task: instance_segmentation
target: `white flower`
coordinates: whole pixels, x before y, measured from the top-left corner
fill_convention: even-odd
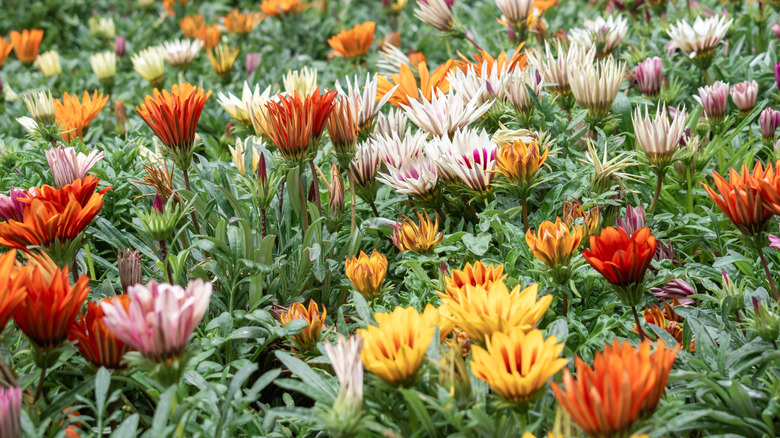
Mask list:
[[[37,57],[34,63],[41,71],[46,78],[62,73],[62,70],[59,56],[56,51],[52,50],[41,54]]]
[[[50,125],[55,122],[55,115],[54,102],[50,91],[48,90],[45,92],[42,91],[38,92],[29,91],[23,95],[23,100],[30,115],[37,124]]]
[[[155,84],[162,80],[164,73],[164,49],[159,46],[152,46],[132,56],[131,59],[135,71],[151,84]]]
[[[584,28],[572,29],[569,33],[569,40],[582,46],[587,50],[594,48],[602,57],[609,54],[615,49],[622,40],[626,34],[628,29],[628,22],[626,18],[621,16],[614,17],[611,14],[606,20],[602,17],[598,17],[594,20],[585,20],[584,24]]]
[[[405,160],[418,157],[421,154],[425,147],[427,136],[425,132],[419,131],[414,134],[407,130],[403,137],[393,130],[388,136],[380,135],[370,141],[378,151],[380,156],[387,165],[399,168]]]
[[[286,93],[291,95],[297,92],[302,99],[311,94],[318,88],[317,83],[317,70],[313,68],[305,67],[298,71],[289,70],[283,77],[283,84]]]
[[[265,106],[269,99],[271,90],[269,85],[261,94],[260,92],[259,85],[255,85],[254,92],[250,87],[246,80],[243,85],[242,95],[240,99],[231,93],[226,94],[218,93],[218,102],[226,112],[227,112],[235,119],[246,126],[253,125],[253,119],[252,114],[260,113],[265,114]],[[256,134],[261,134],[262,130],[258,131],[256,130]]]
[[[187,40],[179,39],[163,43],[164,53],[163,55],[166,61],[172,66],[176,68],[185,68],[189,66],[203,46],[203,42],[199,40]]]
[[[338,397],[334,405],[334,409],[338,407],[347,409],[354,414],[361,409],[363,397],[363,368],[361,358],[361,353],[363,345],[363,340],[360,336],[354,335],[347,339],[339,333],[335,348],[327,339],[323,345],[324,350],[333,369],[340,386]]]
[[[73,147],[60,147],[49,148],[45,154],[56,184],[59,188],[72,183],[76,180],[84,178],[93,166],[104,157],[104,152],[96,150],[90,151],[89,155],[82,153],[77,153]]]
[[[424,22],[437,29],[445,32],[453,30],[455,24],[451,9],[452,6],[445,0],[419,0],[418,7],[415,11],[415,16]]]
[[[438,179],[436,167],[432,160],[422,153],[415,157],[404,159],[399,167],[397,168],[389,164],[387,166],[388,173],[380,173],[376,179],[394,188],[397,193],[416,197],[425,200],[430,198],[435,192]]]
[[[115,38],[115,25],[113,19],[110,17],[103,17],[93,16],[88,20],[88,24],[91,35],[99,38],[110,39]]]
[[[513,25],[524,25],[533,9],[534,0],[495,0],[496,4],[500,9],[506,18],[506,21]]]
[[[336,83],[336,88],[340,94],[346,97],[351,107],[357,125],[360,130],[370,129],[378,112],[387,102],[399,86],[398,84],[378,100],[377,90],[378,88],[378,77],[367,74],[365,84],[362,88],[362,93],[357,75],[352,83],[347,76],[346,81],[347,91],[344,90],[339,82]]]
[[[674,111],[675,115],[670,124],[666,106],[659,103],[654,119],[650,116],[646,105],[643,116],[641,109],[637,108],[632,117],[636,141],[651,163],[660,166],[668,165],[677,149],[684,134],[687,115],[685,109]]]
[[[405,65],[411,69],[413,73],[417,74],[417,66],[412,64],[408,56],[399,49],[391,44],[386,44],[378,51],[379,59],[376,65],[379,71],[388,75],[396,74],[401,70],[401,66]]]
[[[478,193],[483,193],[489,190],[491,184],[497,173],[495,158],[497,147],[485,130],[480,132],[472,129],[456,130],[451,141],[448,137],[440,137],[433,140],[426,150],[429,156],[435,162],[441,177],[450,181],[457,180]]]
[[[518,113],[525,114],[533,110],[533,101],[529,92],[529,87],[538,98],[542,90],[543,84],[540,79],[541,75],[537,73],[536,68],[530,67],[523,70],[515,70],[508,76],[504,91],[505,99],[512,105]]]
[[[667,31],[673,42],[673,47],[678,48],[685,52],[692,58],[699,56],[708,57],[714,48],[718,45],[725,35],[733,21],[723,16],[714,16],[704,19],[698,16],[691,27],[686,19],[679,20]]]
[[[562,44],[557,45],[557,57],[553,56],[549,42],[545,42],[545,48],[544,52],[527,52],[529,62],[543,77],[542,83],[553,84],[552,88],[555,93],[561,95],[565,95],[570,92],[569,75],[569,70],[575,69],[579,69],[583,66],[592,64],[595,56],[595,49],[588,50],[581,46],[576,44],[572,44],[567,48]]]
[[[39,127],[37,122],[32,118],[27,116],[23,116],[16,119],[28,133],[29,134],[35,134]]]
[[[509,71],[509,65],[505,64],[502,69],[494,68],[494,64],[486,60],[482,62],[479,72],[470,64],[465,72],[460,69],[453,69],[448,75],[447,79],[450,85],[450,92],[461,95],[466,101],[470,101],[476,98],[478,104],[481,105],[496,97],[500,100],[504,100],[508,81],[510,80],[510,73],[515,74],[518,70]]]
[[[423,97],[419,100],[410,100],[408,105],[401,105],[407,116],[412,122],[432,136],[450,135],[455,131],[468,125],[479,118],[487,112],[495,101],[491,100],[480,104],[481,91],[475,97],[467,102],[463,96],[456,94],[442,94],[438,96],[433,96],[430,101]]]
[[[229,146],[230,153],[237,170],[242,176],[246,176],[245,156],[247,151],[247,147],[251,147],[252,151],[252,168],[253,172],[257,172],[257,168],[259,164],[260,156],[258,149],[255,145],[256,141],[254,137],[251,136],[244,140],[238,139],[237,138],[235,147]]]
[[[568,71],[570,86],[575,99],[579,106],[588,110],[591,115],[606,115],[610,110],[613,102],[620,88],[626,69],[625,63],[619,62],[610,57],[595,64],[587,64],[579,68],[572,69]]]
[[[90,63],[94,73],[99,81],[104,82],[112,82],[116,74],[116,56],[114,51],[106,51],[90,56]]]
[[[376,122],[373,134],[376,137],[384,135],[385,136],[390,136],[395,131],[400,137],[406,132],[408,119],[402,110],[395,108],[391,108],[386,115],[382,113],[379,113],[376,118]]]

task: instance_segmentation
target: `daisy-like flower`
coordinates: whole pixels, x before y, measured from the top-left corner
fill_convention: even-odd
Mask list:
[[[773,140],[780,125],[780,111],[775,110],[770,107],[766,107],[759,116],[759,121],[762,137],[766,140]]]
[[[314,68],[310,68],[307,66],[299,70],[290,70],[283,76],[282,80],[286,94],[292,95],[297,92],[299,95],[304,96],[308,95],[318,88],[318,71]]]
[[[394,188],[398,194],[404,194],[418,198],[424,201],[432,198],[436,192],[436,187],[438,180],[438,175],[435,163],[429,158],[423,154],[420,154],[415,157],[408,157],[403,160],[398,168],[387,163],[387,173],[380,173],[376,179]]]
[[[404,161],[408,159],[414,159],[421,155],[426,146],[427,134],[419,130],[414,134],[407,130],[405,134],[401,135],[394,131],[389,136],[381,135],[377,136],[369,142],[377,149],[382,160],[389,166],[397,168],[401,167]]]
[[[388,101],[394,92],[397,86],[387,92],[382,96],[378,96],[378,76],[367,74],[366,77],[365,85],[361,87],[357,76],[354,77],[354,82],[350,81],[349,77],[345,78],[346,90],[344,90],[339,82],[336,83],[336,88],[342,96],[346,97],[348,102],[351,106],[353,115],[357,126],[360,132],[365,135],[371,132],[374,126],[374,120],[380,110]]]
[[[35,92],[29,91],[24,94],[22,98],[31,117],[38,125],[49,126],[55,123],[56,119],[54,100],[49,90],[45,91]]]
[[[203,48],[210,50],[215,48],[219,44],[221,37],[221,32],[220,27],[216,24],[209,25],[203,24],[197,30],[195,37],[197,39],[203,43]]]
[[[102,307],[102,303],[111,304],[112,298],[104,298],[100,301],[87,303],[86,312],[78,316],[69,333],[69,338],[85,358],[96,367],[105,367],[109,369],[123,369],[122,361],[124,354],[131,349],[110,331],[103,320],[105,314]],[[114,298],[127,310],[130,303],[129,295],[123,294]]]
[[[742,115],[747,115],[754,109],[758,91],[758,83],[754,80],[752,81],[746,81],[738,83],[731,87],[730,94],[734,103],[737,107]]]
[[[718,123],[724,119],[727,112],[728,99],[729,93],[729,84],[721,81],[716,81],[713,85],[698,88],[698,94],[693,97],[702,107],[702,111],[707,120],[714,123]]]
[[[70,95],[66,92],[63,96],[62,101],[55,99],[54,101],[56,121],[62,128],[61,134],[67,143],[75,137],[82,138],[92,120],[94,120],[108,101],[109,96],[100,94],[95,90],[91,96],[85,91],[80,102],[76,94]]]
[[[377,67],[380,72],[386,74],[393,74],[400,71],[402,66],[408,67],[416,76],[417,72],[417,65],[421,62],[425,62],[425,56],[418,52],[417,53],[423,58],[419,60],[412,60],[412,54],[407,55],[392,43],[388,42],[381,46],[378,51],[379,59],[377,62]]]
[[[705,71],[711,64],[714,57],[714,50],[724,37],[733,21],[725,16],[714,15],[708,18],[696,17],[692,27],[686,19],[679,20],[667,31],[672,41],[671,46],[672,50],[678,48],[687,54],[698,68]]]
[[[524,115],[529,114],[534,110],[534,104],[530,93],[533,92],[538,98],[541,93],[543,85],[541,81],[541,76],[532,66],[522,71],[516,70],[509,74],[506,81],[506,87],[504,91],[505,100],[512,105],[517,112]]]
[[[358,138],[358,129],[355,117],[353,113],[353,106],[346,96],[340,95],[334,102],[334,108],[327,120],[326,127],[334,150],[341,164],[346,164],[354,151]]]
[[[219,76],[226,76],[232,72],[234,63],[238,56],[240,50],[236,47],[231,47],[226,44],[219,44],[214,50],[210,50],[206,53],[211,64],[213,71]]]
[[[587,110],[590,116],[596,118],[603,117],[609,113],[613,102],[620,89],[627,65],[610,57],[595,64],[586,64],[579,68],[568,70],[569,81],[574,98],[579,106]]]
[[[376,182],[376,178],[379,170],[380,156],[378,150],[371,142],[361,144],[356,150],[355,154],[349,165],[348,170],[350,174],[352,183],[355,185],[356,193],[362,199],[371,205],[375,210],[374,202],[378,188]],[[379,212],[374,212],[377,216]]]
[[[333,369],[340,386],[338,395],[333,405],[334,420],[326,426],[333,436],[351,436],[351,434],[339,431],[350,430],[350,423],[357,418],[362,407],[363,401],[363,367],[361,361],[361,354],[363,346],[363,339],[359,336],[352,336],[347,339],[339,333],[335,348],[328,340],[324,341],[323,348]]]
[[[262,60],[262,54],[257,52],[252,53],[247,53],[246,58],[246,63],[245,67],[247,75],[250,75],[256,71],[259,66]]]
[[[424,22],[436,29],[446,32],[454,30],[456,24],[452,12],[454,0],[420,0],[415,11],[415,16]]]
[[[34,63],[41,71],[46,78],[62,73],[62,71],[59,54],[53,50],[41,54],[37,57]]]
[[[527,188],[532,185],[536,177],[538,171],[546,160],[550,151],[546,146],[542,152],[540,146],[533,140],[526,144],[521,138],[511,143],[506,143],[502,145],[497,155],[496,159],[499,172],[507,178],[511,183]]]
[[[734,168],[730,169],[728,182],[716,172],[712,172],[716,188],[714,189],[701,182],[710,197],[724,214],[729,218],[736,228],[749,237],[754,237],[761,234],[765,229],[768,222],[774,213],[773,204],[780,206],[780,199],[773,195],[778,191],[774,186],[774,167],[769,165],[766,172],[759,160],[751,172],[744,164],[741,176]]]
[[[656,56],[656,57],[649,58],[637,64],[634,71],[639,89],[645,96],[654,97],[660,93],[663,80],[662,70],[663,64],[662,59]]]
[[[142,277],[143,275],[141,261],[141,254],[139,250],[132,250],[129,248],[117,249],[117,265],[122,291],[126,293],[126,292],[129,287],[142,282]]]
[[[243,92],[241,102],[244,103],[250,123],[254,130],[255,135],[262,136],[270,129],[269,122],[269,114],[267,104],[273,100],[278,100],[277,95],[271,96],[271,88],[270,84],[261,94],[257,86],[248,100],[244,99]],[[231,115],[238,120],[243,116],[236,106],[234,109],[236,110],[235,116],[228,107],[223,106]],[[231,102],[235,103],[238,99],[231,99]]]
[[[298,334],[291,336],[293,344],[298,351],[305,353],[315,350],[321,338],[321,334],[327,314],[326,308],[323,305],[321,313],[317,303],[313,299],[308,303],[308,307],[299,302],[295,302],[282,312],[279,317],[281,324],[286,324],[294,320],[302,320],[307,323],[306,327]]]
[[[34,62],[38,55],[39,48],[45,31],[38,29],[27,30],[26,29],[21,32],[15,31],[16,30],[10,32],[10,37],[15,55],[19,61],[28,64]]]
[[[245,140],[237,139],[235,147],[229,146],[230,153],[236,168],[240,175],[245,176],[246,172],[245,158],[247,151],[247,146],[250,146],[252,150],[252,172],[256,174],[260,159],[260,154],[258,150],[254,145],[255,144],[254,139],[250,136]]]
[[[99,161],[104,157],[103,151],[93,150],[87,155],[83,153],[77,153],[73,147],[64,147],[60,146],[48,149],[45,154],[57,186],[62,187],[86,176],[90,169]]]
[[[188,68],[203,46],[203,42],[199,40],[184,40],[179,39],[163,43],[163,58],[173,67],[179,69],[186,69]]]
[[[22,267],[21,272],[16,262],[16,250],[13,249],[0,255],[0,334],[4,329],[18,307],[27,297],[27,292],[24,284],[26,271]]]
[[[373,300],[381,294],[381,290],[387,271],[388,264],[386,256],[374,250],[369,258],[363,251],[351,259],[348,256],[345,263],[345,273],[354,287],[362,296],[368,300]]]
[[[95,75],[100,82],[105,84],[109,84],[113,83],[116,73],[116,54],[112,51],[107,51],[90,56],[90,64]]]
[[[443,239],[444,233],[438,233],[439,223],[437,213],[435,216],[435,222],[431,220],[427,212],[424,215],[418,211],[416,215],[418,219],[419,225],[410,218],[406,217],[402,220],[397,221],[394,225],[393,233],[391,238],[393,243],[400,252],[413,251],[422,254],[427,253]]]
[[[373,132],[374,137],[384,136],[388,137],[395,133],[402,137],[407,129],[408,119],[402,110],[396,108],[392,108],[386,113],[377,113],[376,122]]]
[[[232,34],[248,34],[262,21],[263,17],[260,12],[241,13],[237,8],[235,8],[225,16],[223,20],[223,23],[228,32]]]
[[[302,12],[304,8],[304,5],[301,0],[263,0],[260,7],[266,17],[279,17],[283,15],[296,14]]]
[[[205,19],[202,15],[198,14],[196,15],[188,16],[184,17],[179,21],[179,25],[181,30],[185,37],[189,39],[193,39],[197,38],[198,34],[200,28],[206,24]]]
[[[471,129],[457,130],[453,135],[451,140],[447,137],[440,137],[431,142],[428,150],[434,149],[438,150],[438,158],[433,158],[442,175],[452,175],[460,182],[470,189],[478,194],[483,195],[490,191],[492,182],[497,174],[496,154],[497,148],[486,131],[479,132]]]
[[[21,387],[9,387],[7,388],[0,388],[0,435],[4,437],[15,438],[19,438],[23,436],[22,432],[21,417],[22,395]]]
[[[18,222],[22,221],[26,203],[20,202],[19,198],[28,198],[27,193],[23,190],[12,188],[11,187],[9,195],[0,194],[0,219],[7,221],[12,219]]]
[[[431,100],[424,98],[420,100],[410,100],[408,105],[401,105],[409,119],[420,128],[432,136],[451,136],[457,130],[467,126],[484,115],[491,107],[494,101],[490,100],[481,104],[478,95],[467,102],[462,96],[455,94],[442,94],[438,96],[433,96]]]
[[[356,25],[351,29],[342,31],[328,39],[328,44],[334,51],[335,56],[350,58],[356,58],[364,55],[369,51],[374,40],[374,34],[376,23],[371,21]]]
[[[595,49],[587,50],[578,44],[573,44],[567,47],[560,42],[557,47],[557,57],[553,55],[549,42],[545,42],[545,48],[544,52],[532,52],[528,54],[528,60],[542,76],[542,83],[553,84],[551,87],[554,94],[558,96],[564,109],[570,108],[573,103],[570,98],[572,90],[570,84],[570,70],[584,66],[592,65],[595,55]]]
[[[538,6],[534,0],[496,0],[495,2],[503,14],[503,17],[511,28],[517,28],[526,25],[529,18],[533,13],[534,9]]]
[[[525,238],[527,244],[536,258],[541,261],[550,269],[555,270],[569,265],[571,259],[578,249],[582,238],[582,227],[576,224],[572,229],[558,217],[555,222],[547,221],[543,221],[535,234],[531,229],[527,230]]]
[[[495,98],[502,101],[505,99],[505,95],[509,92],[508,87],[508,83],[510,80],[509,65],[504,65],[501,69],[493,68],[489,61],[484,61],[478,71],[473,65],[467,65],[465,71],[459,68],[451,70],[447,78],[450,85],[450,91],[455,94],[461,95],[465,100],[470,101],[476,98],[480,105]],[[514,75],[516,71],[514,69],[511,74]]]
[[[88,21],[88,25],[91,35],[100,38],[107,40],[113,39],[116,36],[114,20],[110,17],[91,16]]]
[[[410,100],[417,100],[423,98],[430,101],[433,96],[445,93],[449,90],[449,84],[446,78],[448,73],[454,65],[454,60],[448,60],[446,63],[439,66],[431,74],[426,64],[422,62],[417,65],[417,75],[407,66],[403,64],[400,68],[400,73],[391,75],[392,82],[381,74],[378,78],[378,93],[377,97],[387,95],[397,84],[398,86],[388,101],[397,107],[404,105],[409,105]],[[419,87],[417,77],[419,76]]]
[[[684,108],[676,110],[671,122],[665,106],[659,104],[654,118],[649,115],[649,107],[645,106],[644,116],[639,106],[634,113],[632,119],[637,144],[643,152],[651,164],[662,169],[670,164],[675,153],[685,132],[685,125],[687,118],[687,114]]]
[[[13,48],[13,43],[9,40],[4,37],[0,36],[0,67],[2,67],[5,61],[10,54]]]
[[[261,94],[259,85],[255,85],[254,91],[246,80],[243,85],[242,93],[240,98],[230,93],[226,95],[222,93],[218,93],[218,102],[227,113],[236,120],[245,126],[252,126],[253,122],[250,113],[253,108],[256,110],[264,109],[266,103],[270,97],[271,89],[269,85]]]
[[[595,49],[596,55],[599,59],[603,58],[612,53],[626,35],[628,28],[628,21],[625,17],[610,15],[606,20],[602,17],[598,17],[594,20],[585,20],[583,28],[571,29],[568,35],[571,42],[576,43],[584,47],[586,50]]]
[[[162,81],[164,74],[164,49],[160,46],[152,46],[132,56],[131,60],[135,71],[151,84],[154,85]]]
[[[588,142],[588,152],[586,156],[585,162],[594,168],[594,173],[589,187],[597,193],[603,193],[611,189],[614,184],[618,184],[622,189],[627,190],[626,181],[641,182],[640,178],[623,170],[638,164],[631,156],[623,152],[611,158],[606,143],[604,146],[603,153],[599,153],[594,142]]]

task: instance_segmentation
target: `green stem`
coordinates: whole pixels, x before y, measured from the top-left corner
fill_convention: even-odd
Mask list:
[[[631,306],[635,322],[638,332],[640,336],[640,340],[643,341],[648,338],[641,326],[639,319],[638,313],[636,309],[636,306]]]
[[[93,261],[88,244],[85,244],[84,247],[85,252],[85,256],[90,274],[91,279],[96,279],[96,274]]]
[[[524,232],[528,230],[529,229],[528,218],[528,208],[527,197],[524,197],[521,199],[522,217],[524,229],[523,230]]]
[[[192,193],[189,176],[189,171],[185,168],[183,171],[185,186],[186,190]],[[200,229],[196,214],[194,209],[191,214],[193,224],[196,234],[200,234]]]
[[[45,380],[47,368],[46,366],[45,366],[41,368],[41,373],[34,401],[38,401],[43,394],[43,391]]]
[[[657,172],[657,181],[654,196],[650,205],[648,209],[648,213],[651,213],[654,209],[657,203],[662,187],[663,183],[663,179],[665,175],[665,169],[658,169]]]
[[[693,194],[693,170],[689,168],[686,172],[687,188],[687,208],[689,213],[694,213]]]
[[[711,85],[711,78],[707,69],[703,69],[702,72],[703,79],[705,83],[705,85]]]
[[[768,264],[763,251],[759,243],[757,246],[761,262],[771,288],[773,294],[776,300],[780,303],[780,294],[773,279],[773,277],[768,267]]]
[[[301,212],[302,228],[302,232],[305,233],[308,228],[308,208],[306,195],[304,191],[303,174],[304,168],[305,170],[305,165],[301,165],[299,175],[300,180],[299,185],[299,194],[301,202]]]

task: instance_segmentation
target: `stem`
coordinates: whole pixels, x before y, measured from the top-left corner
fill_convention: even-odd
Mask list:
[[[694,212],[693,195],[693,171],[689,168],[686,173],[687,187],[687,205],[689,214]]]
[[[304,192],[303,185],[303,165],[299,174],[300,181],[299,184],[299,194],[301,202],[301,210],[302,230],[304,234],[308,228],[308,204],[307,198]]]
[[[763,250],[759,244],[757,246],[762,265],[770,285],[770,287],[776,300],[780,303],[780,294],[779,294],[771,273],[769,270],[767,261],[764,254]]]
[[[183,173],[186,191],[192,192],[190,182],[188,169],[183,169]],[[191,215],[196,234],[200,234],[200,229],[196,214],[194,210],[191,213]]]
[[[631,306],[635,322],[641,341],[643,341],[648,338],[641,326],[639,319],[638,313],[636,309],[636,306]]]
[[[312,174],[312,179],[313,179],[312,183],[314,187],[314,201],[320,216],[322,212],[319,186],[319,180],[316,175],[317,175],[316,169],[313,160],[309,162]],[[303,169],[301,169],[301,174],[303,173]]]
[[[737,321],[739,325],[742,329],[743,336],[746,338],[747,337],[746,330],[744,327],[743,322],[740,316],[739,310],[738,309],[735,313]]]
[[[138,413],[138,411],[132,403],[124,394],[125,393],[120,392],[120,398],[123,404],[133,413]],[[143,417],[139,413],[139,419],[141,424],[144,429],[149,429],[150,425],[145,421]]]
[[[662,188],[664,175],[665,175],[665,169],[661,169],[657,171],[657,181],[655,193],[651,203],[648,209],[648,213],[651,213],[654,209],[657,203]]]
[[[702,72],[703,79],[705,83],[705,85],[711,85],[711,79],[707,69],[703,69]]]
[[[484,51],[480,45],[474,40],[469,31],[464,32],[464,38],[474,46],[479,52],[483,52]]]
[[[522,230],[524,231],[528,230],[529,227],[528,222],[528,212],[527,197],[524,197],[521,199],[522,217],[524,229]]]
[[[71,277],[72,281],[74,284],[78,282],[78,267],[77,260],[74,259],[72,263],[71,264]]]
[[[261,208],[261,235],[264,239],[267,235],[267,225],[266,210],[265,208]]]
[[[348,172],[349,181],[350,185],[351,201],[351,229],[350,236],[354,235],[356,227],[356,194],[354,180],[351,172]]]
[[[86,243],[84,246],[85,254],[85,256],[90,274],[91,279],[96,279],[96,274],[92,257],[90,252],[89,247]]]
[[[569,304],[568,295],[567,296],[566,292],[562,292],[563,294],[563,317],[567,317]]]
[[[41,373],[34,401],[38,401],[43,394],[43,389],[46,375],[47,367],[42,367],[41,369]]]
[[[380,217],[380,215],[374,201],[372,201],[369,203],[375,216],[376,217]]]
[[[165,270],[167,274],[167,281],[172,284],[174,283],[170,264],[167,261],[168,251],[166,243],[164,240],[159,241],[162,261]]]
[[[286,182],[282,181],[280,185],[280,189],[278,198],[279,202],[279,213],[280,217],[282,216],[283,212],[283,199],[284,199],[283,195],[285,187]]]

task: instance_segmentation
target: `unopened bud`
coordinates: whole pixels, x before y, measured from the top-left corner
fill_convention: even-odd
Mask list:
[[[117,100],[115,103],[115,108],[116,126],[115,128],[117,135],[124,135],[127,130],[128,118],[125,106],[123,100]]]
[[[133,286],[142,282],[141,253],[137,250],[132,250],[128,248],[125,248],[117,252],[117,262],[121,286],[123,291],[127,292],[128,287]]]

